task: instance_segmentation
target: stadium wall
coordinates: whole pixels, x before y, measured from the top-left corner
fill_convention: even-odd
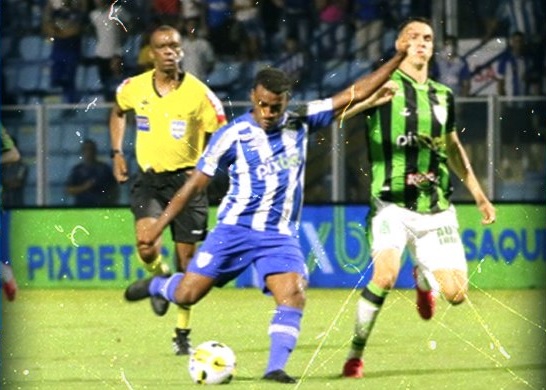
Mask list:
[[[135,258],[133,218],[128,209],[24,209],[7,211],[2,222],[3,238],[2,250],[12,259],[15,274],[21,288],[124,288],[128,282],[146,275]],[[497,223],[486,227],[480,225],[480,215],[475,205],[457,205],[462,237],[468,262],[471,288],[546,288],[546,205],[526,204],[497,205]],[[310,287],[347,288],[360,287],[368,281],[371,275],[370,252],[365,230],[369,207],[364,205],[326,206],[306,205],[303,210],[300,239],[310,272]],[[399,288],[413,288],[410,257],[406,253],[403,268],[397,283]],[[254,273],[250,270],[239,277],[233,285],[240,287],[256,286]],[[170,232],[165,232],[163,254],[168,258],[173,255],[170,240]],[[210,217],[210,226],[215,225],[215,210]]]

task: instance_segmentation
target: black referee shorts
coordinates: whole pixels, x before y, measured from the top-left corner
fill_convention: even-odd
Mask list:
[[[158,218],[174,195],[183,185],[189,177],[188,171],[193,170],[192,169],[181,169],[176,171],[156,173],[151,171],[139,171],[131,189],[131,210],[136,220],[148,217]],[[205,191],[196,195],[186,206],[183,211],[174,218],[170,225],[172,237],[175,242],[192,243],[203,240],[206,236],[208,215],[208,201]]]

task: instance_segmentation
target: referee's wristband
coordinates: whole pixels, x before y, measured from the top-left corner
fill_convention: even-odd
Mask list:
[[[120,154],[121,155],[123,154],[121,150],[117,149],[111,149],[110,153],[110,157],[113,158],[114,158],[116,154]]]

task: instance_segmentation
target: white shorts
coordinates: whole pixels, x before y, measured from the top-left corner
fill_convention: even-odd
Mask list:
[[[407,246],[415,264],[419,266],[423,271],[429,271],[455,269],[467,272],[467,265],[464,250],[458,230],[458,223],[455,209],[453,205],[443,212],[432,214],[421,214],[388,202],[382,202],[377,205],[377,212],[371,221],[372,233],[372,254],[376,254],[383,250],[396,248],[403,252]]]

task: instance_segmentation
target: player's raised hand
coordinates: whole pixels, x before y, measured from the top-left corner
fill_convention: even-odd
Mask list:
[[[412,33],[411,29],[406,29],[406,31],[399,36],[395,43],[395,47],[397,52],[401,53],[406,54],[410,46],[411,33]]]
[[[399,88],[395,81],[389,80],[384,84],[371,96],[365,101],[368,106],[373,107],[382,105],[390,101],[395,95]]]

